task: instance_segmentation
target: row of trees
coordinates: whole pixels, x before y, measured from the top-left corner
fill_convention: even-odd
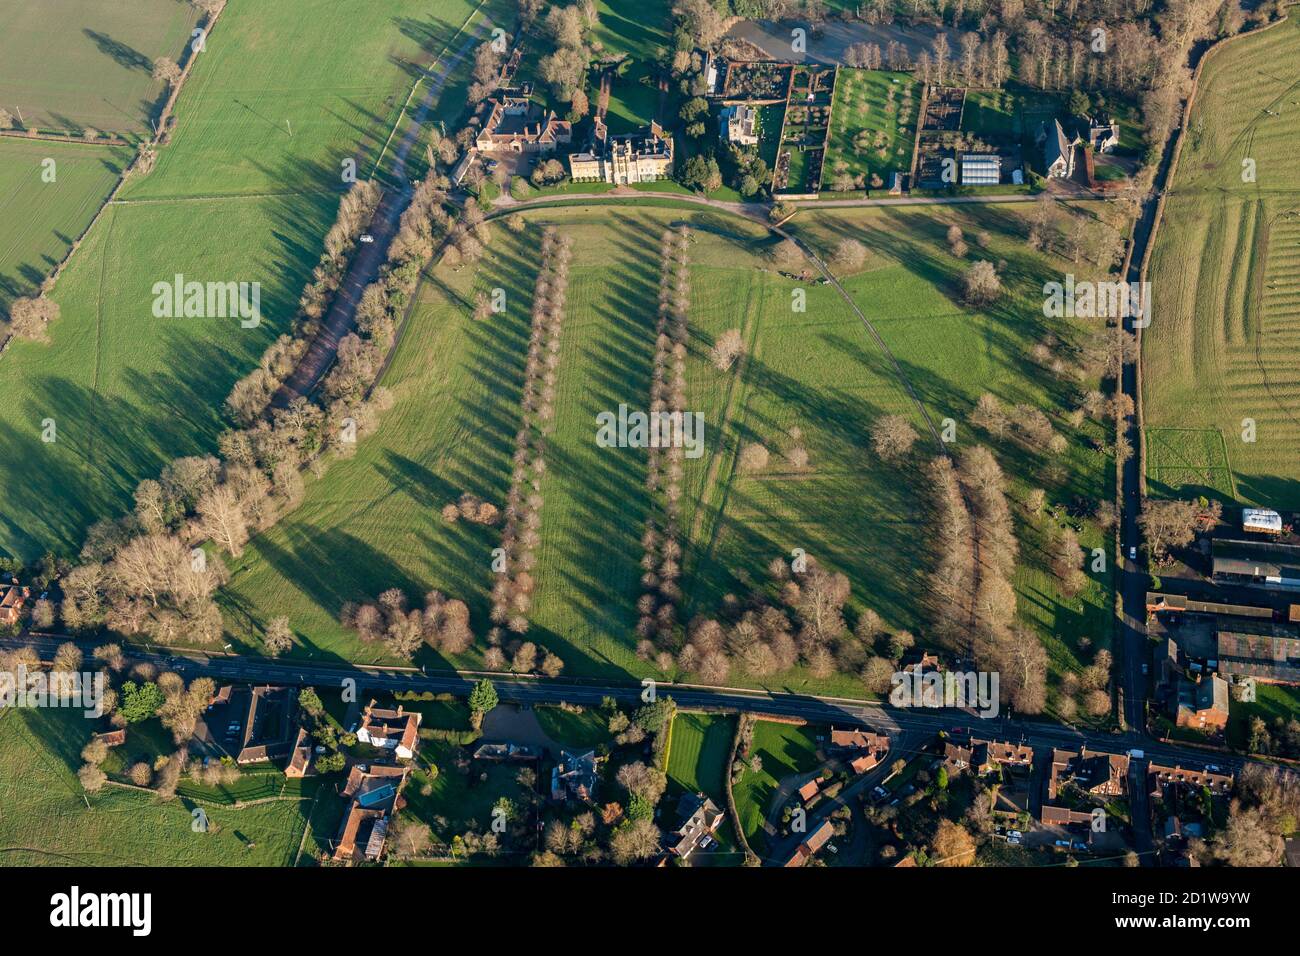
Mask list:
[[[342,198],[337,219],[327,234],[323,255],[301,300],[293,336],[282,336],[265,351],[260,367],[236,385],[226,405],[236,426],[218,437],[220,456],[179,458],[166,466],[158,480],[148,479],[138,485],[133,512],[118,520],[103,520],[89,529],[80,565],[62,580],[64,624],[77,631],[105,626],[126,634],[147,633],[160,642],[183,637],[205,643],[218,642],[222,632],[221,615],[212,597],[227,575],[216,554],[198,547],[206,541],[237,558],[251,534],[265,530],[302,499],[302,467],[325,468],[325,452],[344,457],[353,453],[357,441],[377,428],[378,414],[392,403],[387,391],[373,387],[386,353],[392,346],[397,321],[415,288],[420,269],[443,233],[474,228],[461,222],[452,228],[444,211],[445,181],[431,177],[415,194],[378,280],[364,291],[357,313],[358,330],[341,339],[335,365],[324,381],[320,404],[299,396],[267,413],[270,401],[302,357],[346,271],[348,254],[376,212],[381,194],[372,183],[359,183]],[[279,654],[291,645],[291,632],[281,620],[267,629],[268,650]]]
[[[501,544],[503,567],[495,567],[490,618],[494,626],[489,643],[501,645],[502,628],[516,634],[526,633],[535,583],[532,572],[535,567],[542,508],[541,481],[546,469],[545,455],[547,435],[552,427],[563,321],[572,248],[572,241],[549,226],[543,233],[540,251],[541,263],[534,291],[531,331],[522,392],[522,426],[516,435],[510,488],[504,509],[505,523]]]
[[[676,639],[678,607],[682,594],[679,582],[682,564],[681,496],[684,471],[684,448],[671,443],[667,448],[649,447],[646,486],[652,501],[643,538],[642,579],[643,594],[638,602],[637,636],[642,640],[651,640],[660,651],[670,651]],[[664,232],[660,246],[660,284],[650,396],[651,416],[686,412],[686,362],[689,336],[688,315],[690,300],[689,269],[689,232],[685,226]]]

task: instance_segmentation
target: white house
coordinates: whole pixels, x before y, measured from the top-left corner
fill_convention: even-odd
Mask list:
[[[400,704],[396,710],[376,708],[373,699],[364,711],[364,717],[356,735],[358,740],[379,748],[393,750],[398,758],[413,759],[418,738],[418,729],[422,715],[418,712],[404,712]]]

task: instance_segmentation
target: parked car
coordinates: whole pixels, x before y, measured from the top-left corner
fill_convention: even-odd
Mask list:
[[[1014,835],[1008,835],[1007,840],[1009,844],[1018,846],[1021,845],[1021,837]]]
[[[1137,560],[1137,546],[1130,546],[1129,551],[1129,559],[1133,561]]]
[[[362,234],[359,238],[360,242],[369,244],[374,242],[374,238],[372,234]]]

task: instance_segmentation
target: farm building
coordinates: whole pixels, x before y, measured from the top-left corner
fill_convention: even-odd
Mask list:
[[[1146,608],[1149,613],[1165,612],[1180,613],[1193,613],[1244,617],[1265,620],[1272,620],[1274,616],[1273,608],[1230,604],[1196,600],[1182,595],[1147,592],[1146,599]]]
[[[1242,541],[1215,538],[1212,543],[1212,575],[1215,583],[1257,585],[1276,590],[1300,589],[1300,547],[1270,542]]]
[[[379,859],[383,852],[387,836],[388,820],[406,804],[401,793],[407,778],[406,768],[377,765],[367,766],[358,764],[351,767],[342,795],[349,803],[334,844],[333,859],[338,862],[348,862]]]
[[[825,820],[805,837],[804,841],[799,844],[785,863],[784,867],[801,867],[828,843],[833,835],[834,829],[830,820]]]
[[[1300,684],[1300,639],[1294,632],[1278,630],[1274,633],[1267,634],[1238,631],[1219,631],[1217,637],[1218,670],[1221,675],[1236,677],[1250,677],[1266,683]]]
[[[1001,161],[999,156],[995,154],[964,154],[961,158],[961,184],[975,186],[996,185],[1000,182],[1001,168]]]
[[[1278,512],[1266,509],[1244,508],[1242,512],[1242,530],[1244,531],[1276,535],[1280,535],[1282,531],[1282,518]]]

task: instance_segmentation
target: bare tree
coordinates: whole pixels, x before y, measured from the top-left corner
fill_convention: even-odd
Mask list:
[[[171,59],[164,57],[157,57],[153,63],[152,76],[155,82],[165,83],[169,86],[173,85],[181,78],[181,71],[178,65]]]
[[[986,306],[995,301],[1001,294],[1001,282],[992,263],[982,260],[971,264],[963,275],[962,280],[963,296],[968,303],[977,306]]]
[[[744,354],[745,346],[741,330],[737,328],[730,328],[723,332],[718,338],[711,352],[711,359],[719,371],[727,371],[733,366],[740,356]]]
[[[883,461],[890,462],[897,461],[909,452],[919,436],[905,416],[894,414],[879,417],[871,426],[871,439],[873,450]]]

